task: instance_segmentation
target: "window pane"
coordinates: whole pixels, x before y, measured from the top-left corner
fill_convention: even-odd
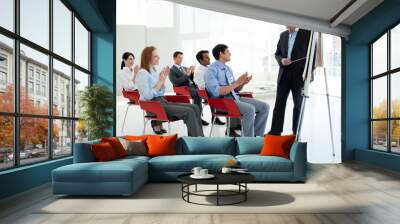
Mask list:
[[[13,55],[13,40],[1,35],[0,36],[0,112],[14,112],[14,90]]]
[[[179,18],[183,18],[181,19],[179,19],[180,24],[179,22],[180,32],[182,34],[191,33],[195,30],[193,30],[193,25],[194,11],[192,7],[181,5],[179,5]]]
[[[48,115],[48,104],[49,99],[48,94],[48,63],[49,59],[48,56],[21,44],[20,75],[21,88],[20,91],[20,105],[21,113],[29,114],[33,114]]]
[[[373,149],[385,151],[387,151],[387,121],[373,121],[372,124],[372,128],[373,136],[372,134],[373,145]]]
[[[88,50],[89,46],[89,34],[85,27],[81,24],[79,20],[75,18],[75,63],[83,67],[84,68],[89,69],[89,59],[88,61],[89,54]]]
[[[391,30],[391,69],[394,69],[400,67],[400,25],[397,25],[396,27]]]
[[[48,159],[49,158],[48,147],[48,119],[23,117],[20,120],[20,163],[25,164],[32,163]]]
[[[53,51],[58,54],[70,60],[71,60],[71,49],[72,27],[71,20],[72,16],[72,12],[59,0],[53,0],[53,15],[54,19],[53,22]]]
[[[53,120],[53,157],[59,157],[69,155],[73,154],[72,153],[72,121],[70,120]]]
[[[80,71],[80,70],[75,69],[75,117],[80,117],[81,111],[81,109],[79,105],[80,103],[80,95],[83,90],[89,85],[89,75]]]
[[[0,166],[0,170],[5,168],[12,167],[14,162],[13,145],[13,118],[9,116],[0,116]]]
[[[86,122],[83,120],[79,120],[75,122],[75,143],[79,142],[83,142],[88,140],[88,131]]]
[[[210,11],[196,8],[195,11],[195,32],[210,32],[210,28],[211,20],[210,22],[211,15]]]
[[[53,62],[53,115],[61,116],[66,117],[72,117],[72,77],[71,73],[72,71],[71,67],[59,61],[54,59]]]
[[[372,45],[373,49],[373,75],[381,74],[382,73],[387,71],[387,33],[380,38]]]
[[[34,0],[36,1],[28,0],[20,0],[20,31],[22,36],[42,46],[43,47],[48,48],[49,42],[49,0]]]
[[[373,113],[372,118],[387,118],[387,76],[376,79],[373,80],[373,91],[372,95],[373,107]]]
[[[174,23],[174,12],[173,3],[165,1],[155,0],[151,0],[153,1],[148,1],[147,6],[147,26],[150,27],[173,27]],[[154,19],[154,15],[157,15],[157,19]]]
[[[394,120],[392,121],[391,122],[391,143],[391,151],[393,152],[400,153],[400,120]]]
[[[15,1],[11,0],[1,0],[0,3],[0,26],[9,30],[12,31],[14,30],[13,27],[14,8],[13,3]]]
[[[400,118],[400,88],[399,90],[400,82],[400,72],[396,73],[391,75],[391,116],[393,117]]]

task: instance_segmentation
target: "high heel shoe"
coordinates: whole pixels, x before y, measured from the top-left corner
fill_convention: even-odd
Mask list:
[[[152,125],[153,132],[158,135],[162,135],[164,132],[161,130],[155,130],[155,129]]]

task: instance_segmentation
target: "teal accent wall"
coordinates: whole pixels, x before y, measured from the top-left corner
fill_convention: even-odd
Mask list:
[[[343,61],[345,67],[343,71],[343,87],[345,88],[343,92],[343,128],[342,132],[343,136],[342,157],[343,160],[356,160],[389,169],[395,170],[399,170],[400,160],[398,156],[385,153],[384,157],[380,152],[369,150],[370,144],[370,130],[369,115],[370,111],[369,80],[370,72],[369,57],[369,44],[389,28],[400,21],[400,0],[386,0],[351,27],[351,33],[347,41],[343,42]]]
[[[115,82],[114,77],[115,67],[114,59],[115,55],[114,50],[114,37],[113,33],[93,33],[91,38],[92,42],[92,83],[103,84],[107,86],[115,95],[115,91],[114,84]],[[111,135],[115,135],[115,112],[115,103],[114,101],[113,114],[112,119],[114,124],[113,127],[110,127],[109,132]],[[113,97],[113,98],[115,102],[115,97]]]
[[[0,172],[0,199],[11,196],[13,195],[30,189],[47,183],[51,180],[51,171],[56,168],[62,166],[67,165],[72,163],[72,157],[63,158],[63,159],[48,161],[41,163],[26,166]]]
[[[91,56],[91,67],[92,75],[91,79],[92,83],[102,83],[109,87],[115,96],[115,52],[116,0],[65,0],[79,16],[88,27],[92,33],[91,40],[92,47]],[[56,168],[62,166],[67,165],[72,163],[72,157],[54,160],[4,171],[0,171],[0,199],[2,199],[47,183],[51,181],[51,171]],[[110,129],[110,133],[115,133],[115,106],[113,118],[114,124]]]
[[[116,81],[115,80],[116,62],[115,58],[116,36],[116,0],[98,0],[97,3],[97,7],[109,29],[107,32],[97,31],[93,31],[91,39],[92,49],[91,53],[92,57],[91,72],[92,70],[92,83],[104,84],[111,90],[114,96],[115,96],[115,85]],[[113,122],[113,126],[109,128],[109,132],[111,135],[115,135],[116,119],[116,106],[115,97],[114,97],[112,97],[114,101],[113,114],[112,118]]]

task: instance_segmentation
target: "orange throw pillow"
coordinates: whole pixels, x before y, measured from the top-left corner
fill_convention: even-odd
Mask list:
[[[108,161],[116,159],[117,157],[115,154],[115,152],[110,143],[106,142],[104,142],[97,144],[93,144],[91,145],[91,149],[97,161],[103,162],[104,161]]]
[[[126,155],[126,151],[121,143],[117,137],[103,137],[101,140],[101,142],[108,142],[112,147],[114,151],[117,158],[125,157]]]
[[[147,137],[148,156],[155,157],[155,156],[168,155],[175,155],[176,153],[176,145],[177,135],[166,136],[152,135]]]
[[[290,157],[290,149],[295,139],[295,135],[280,136],[272,135],[265,135],[264,138],[264,144],[262,149],[260,153],[260,155],[265,156],[278,156],[283,157],[289,159]]]
[[[145,142],[150,135],[134,136],[127,135],[123,137],[127,140],[134,141],[139,141],[137,140],[143,141]]]

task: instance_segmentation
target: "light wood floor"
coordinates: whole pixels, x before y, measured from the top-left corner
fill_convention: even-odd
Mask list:
[[[0,223],[27,223],[31,224],[70,223],[88,223],[125,224],[133,223],[144,224],[187,224],[214,224],[227,223],[231,224],[276,223],[302,223],[306,224],[319,223],[359,223],[400,224],[400,174],[391,172],[357,163],[348,163],[332,165],[314,165],[310,166],[308,183],[317,183],[350,203],[354,201],[367,203],[360,213],[354,214],[150,214],[38,214],[33,212],[39,207],[54,200],[49,184],[0,202]]]

